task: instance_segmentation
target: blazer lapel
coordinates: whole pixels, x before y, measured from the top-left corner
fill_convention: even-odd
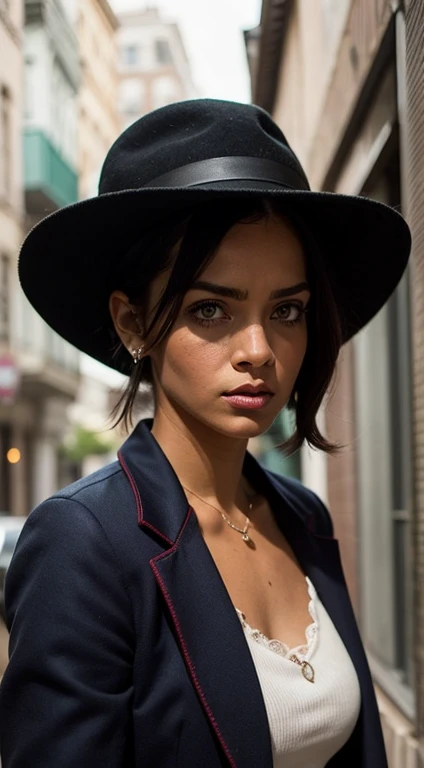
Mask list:
[[[174,546],[167,552],[155,558],[151,564],[173,621],[187,668],[204,710],[230,765],[239,768],[255,768],[259,765],[272,765],[272,753],[266,712],[257,676],[241,625],[223,582],[201,534],[195,513],[190,509],[182,532]]]
[[[351,738],[342,751],[343,756],[352,755],[353,760],[358,759],[361,765],[379,768],[387,768],[381,725],[372,679],[367,659],[345,581],[340,556],[338,540],[332,538],[318,535],[310,531],[291,502],[290,494],[283,495],[279,486],[275,484],[272,476],[267,475],[264,481],[273,487],[275,503],[274,509],[278,511],[278,496],[282,507],[282,515],[277,519],[300,564],[313,583],[318,594],[343,642],[355,668],[357,674],[361,692],[361,708],[357,724]],[[331,765],[339,765],[337,755],[331,761]],[[258,473],[264,475],[264,471],[257,466]]]
[[[219,572],[203,539],[197,519],[171,466],[150,432],[151,421],[140,423],[117,455],[131,485],[137,504],[139,524],[162,542],[165,551],[152,559],[150,564],[164,600],[164,606],[173,622],[180,649],[197,695],[229,765],[235,768],[255,768],[259,765],[272,765],[272,751],[267,716],[259,683],[242,627]]]
[[[277,522],[292,548],[297,559],[305,573],[310,579],[344,643],[355,665],[365,657],[355,617],[350,600],[341,562],[338,539],[319,535],[310,530],[307,519],[300,516],[299,509],[292,503],[292,495],[283,491],[278,483],[249,456],[245,463],[255,475],[260,486],[268,485],[268,497],[271,501]],[[305,497],[309,515],[313,516],[315,500]],[[309,493],[302,489],[304,494]]]
[[[279,524],[303,570],[312,582],[321,600],[333,622],[355,666],[362,668],[364,661],[367,666],[365,654],[347,588],[342,567],[338,540],[330,537],[318,535],[309,530],[307,520],[301,518],[288,495],[283,495],[280,488],[275,485],[271,476],[267,475],[264,480],[272,487],[275,500],[273,507]],[[256,471],[263,474],[263,469],[257,466]],[[281,515],[278,514],[278,507],[281,507]],[[313,513],[312,505],[309,512]],[[251,456],[247,462],[251,463]]]

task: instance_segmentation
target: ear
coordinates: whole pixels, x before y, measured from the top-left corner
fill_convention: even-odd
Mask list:
[[[110,295],[109,302],[109,309],[116,332],[126,348],[131,354],[134,349],[138,349],[142,345],[143,335],[143,331],[138,313],[135,308],[131,305],[127,296],[121,291],[115,291]]]

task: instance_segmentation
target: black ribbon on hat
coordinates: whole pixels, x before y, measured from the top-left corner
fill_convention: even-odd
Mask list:
[[[295,169],[277,162],[266,159],[240,156],[241,157],[224,157],[212,158],[185,165],[168,172],[147,182],[144,186],[148,188],[188,187],[220,183],[227,181],[246,181],[259,182],[263,184],[301,190],[310,190],[308,183]]]

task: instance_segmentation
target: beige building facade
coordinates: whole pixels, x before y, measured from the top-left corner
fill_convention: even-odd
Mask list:
[[[117,110],[118,84],[116,61],[116,34],[118,22],[107,0],[85,0],[79,2],[79,12],[77,25],[82,65],[82,80],[79,93],[78,144],[79,148],[79,198],[83,199],[97,194],[99,175],[106,153],[119,134],[119,122]]]
[[[22,157],[20,141],[20,132],[22,117],[23,91],[23,65],[22,50],[23,28],[23,14],[22,3],[17,0],[0,5],[0,177],[0,234],[2,251],[14,253],[21,240],[23,208],[22,175]]]
[[[424,737],[424,547],[423,441],[424,385],[424,299],[424,206],[422,181],[424,148],[424,115],[422,34],[424,30],[424,5],[420,0],[388,3],[383,0],[263,0],[259,42],[256,34],[247,35],[251,50],[252,100],[272,113],[305,168],[313,189],[368,196],[402,210],[411,225],[414,243],[411,264],[392,298],[375,319],[342,350],[332,395],[319,415],[328,437],[346,446],[337,457],[309,456],[302,464],[302,479],[329,504],[340,543],[347,580],[376,685],[391,768],[418,768],[422,765]]]
[[[27,230],[49,212],[76,199],[76,174],[73,162],[75,116],[75,97],[78,85],[79,70],[76,40],[58,0],[13,0],[0,4],[0,514],[24,516],[40,501],[53,493],[60,485],[60,446],[67,428],[67,407],[76,394],[79,378],[79,353],[55,334],[34,311],[25,298],[18,282],[17,265],[20,245]]]
[[[106,153],[119,134],[119,120],[117,110],[118,86],[116,40],[118,21],[107,0],[62,0],[77,34],[81,66],[81,80],[78,93],[78,122],[77,126],[78,166],[78,195],[80,200],[97,195],[99,175]]]
[[[12,274],[16,265],[16,256],[21,241],[24,209],[21,137],[23,98],[23,61],[22,50],[23,28],[23,11],[21,2],[15,0],[0,7],[0,255],[0,342],[2,350],[9,349],[10,341],[10,303]]]
[[[196,90],[192,80],[188,59],[178,25],[163,20],[156,8],[148,8],[142,12],[119,14],[120,27],[117,34],[118,48],[119,96],[118,105],[122,130],[143,114],[172,102],[196,97]]]
[[[16,292],[16,272],[17,256],[23,235],[24,209],[22,156],[21,148],[23,96],[23,7],[19,0],[0,4],[0,358],[5,362],[0,371],[0,388],[5,376],[11,380],[12,385],[17,385],[18,363],[13,343],[13,299]],[[22,423],[26,420],[24,410],[4,396],[0,396],[0,513],[20,512],[21,507],[20,468],[16,472],[8,460],[8,450],[20,441]],[[11,361],[9,371],[4,367],[7,359]]]

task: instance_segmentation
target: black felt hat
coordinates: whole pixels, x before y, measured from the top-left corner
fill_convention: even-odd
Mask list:
[[[404,219],[393,208],[365,198],[311,191],[303,169],[279,128],[265,111],[255,106],[218,100],[199,99],[172,104],[147,114],[132,125],[115,141],[104,162],[98,196],[63,208],[47,217],[34,227],[23,243],[19,261],[19,275],[25,295],[45,321],[64,338],[81,350],[111,367],[119,367],[114,356],[108,302],[112,290],[111,275],[145,228],[160,222],[175,211],[207,201],[264,196],[285,200],[307,226],[319,248],[344,317],[344,341],[348,340],[376,314],[397,286],[407,264],[411,244],[410,231]],[[120,372],[129,373],[133,361],[128,354],[128,363]]]

